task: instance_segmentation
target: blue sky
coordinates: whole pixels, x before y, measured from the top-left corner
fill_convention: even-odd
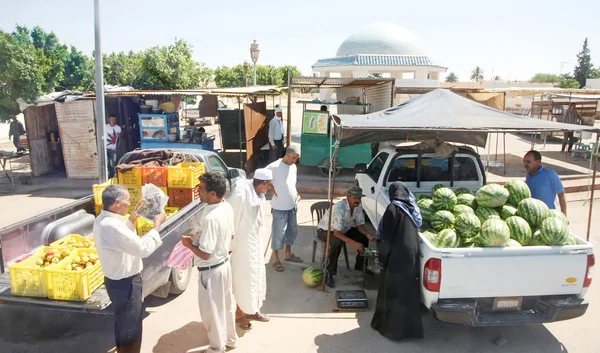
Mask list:
[[[427,0],[423,1],[360,1],[354,0],[334,1],[310,0],[290,2],[267,0],[248,1],[156,0],[101,0],[103,52],[141,50],[152,46],[171,44],[176,37],[184,39],[194,46],[194,58],[212,67],[237,64],[249,59],[249,45],[256,38],[262,48],[259,64],[296,65],[306,74],[311,74],[311,65],[319,58],[334,56],[342,40],[365,24],[380,21],[389,21],[411,30],[422,42],[431,57],[457,74],[461,80],[466,80],[471,69],[477,65],[483,68],[487,80],[492,73],[506,79],[528,79],[536,72],[559,73],[563,61],[563,72],[571,71],[584,38],[588,37],[595,67],[600,66],[600,28],[598,24],[600,1],[584,0],[573,2],[552,0],[454,1]],[[0,0],[4,4],[0,13],[0,28],[11,32],[17,23],[31,27],[37,25],[55,32],[62,42],[72,44],[89,55],[94,49],[93,14],[93,0],[63,0],[58,2],[43,0]]]

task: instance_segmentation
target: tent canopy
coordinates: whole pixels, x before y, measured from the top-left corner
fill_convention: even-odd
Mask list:
[[[567,124],[521,116],[494,109],[461,96],[445,89],[437,89],[395,107],[365,115],[337,115],[333,117],[339,126],[337,130],[337,136],[341,146],[388,141],[413,140],[414,141],[436,139],[451,142],[463,143],[485,148],[488,133],[521,132],[526,132],[597,131],[593,126]]]

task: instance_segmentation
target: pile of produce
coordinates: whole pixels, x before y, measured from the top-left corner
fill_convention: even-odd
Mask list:
[[[40,268],[44,268],[52,264],[56,264],[66,257],[69,256],[71,251],[66,249],[61,250],[59,249],[51,249],[43,253],[41,257],[37,258],[33,264],[35,266]]]
[[[423,221],[421,232],[433,245],[439,248],[481,247],[561,246],[578,244],[577,240],[569,234],[567,218],[558,210],[549,209],[542,201],[532,198],[530,190],[525,182],[518,180],[511,180],[503,186],[498,184],[488,184],[479,189],[474,196],[469,189],[459,188],[455,192],[441,184],[434,186],[431,196],[420,196],[417,203],[421,209]]]

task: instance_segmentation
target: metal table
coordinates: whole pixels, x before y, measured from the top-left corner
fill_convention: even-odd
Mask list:
[[[11,190],[14,191],[14,179],[11,175],[12,171],[12,165],[11,161],[15,159],[20,158],[24,156],[30,154],[26,152],[24,153],[16,153],[12,152],[14,153],[0,155],[0,166],[2,169],[5,175],[11,186]],[[7,166],[7,161],[8,163],[8,169]],[[11,173],[8,172],[11,171]]]

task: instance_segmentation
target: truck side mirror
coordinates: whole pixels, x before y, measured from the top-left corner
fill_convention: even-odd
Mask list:
[[[235,169],[229,169],[228,174],[229,179],[234,179],[239,177],[240,175],[240,174],[239,170]]]
[[[367,169],[367,165],[364,163],[359,163],[358,165],[357,163],[354,169],[355,173],[366,173]]]

